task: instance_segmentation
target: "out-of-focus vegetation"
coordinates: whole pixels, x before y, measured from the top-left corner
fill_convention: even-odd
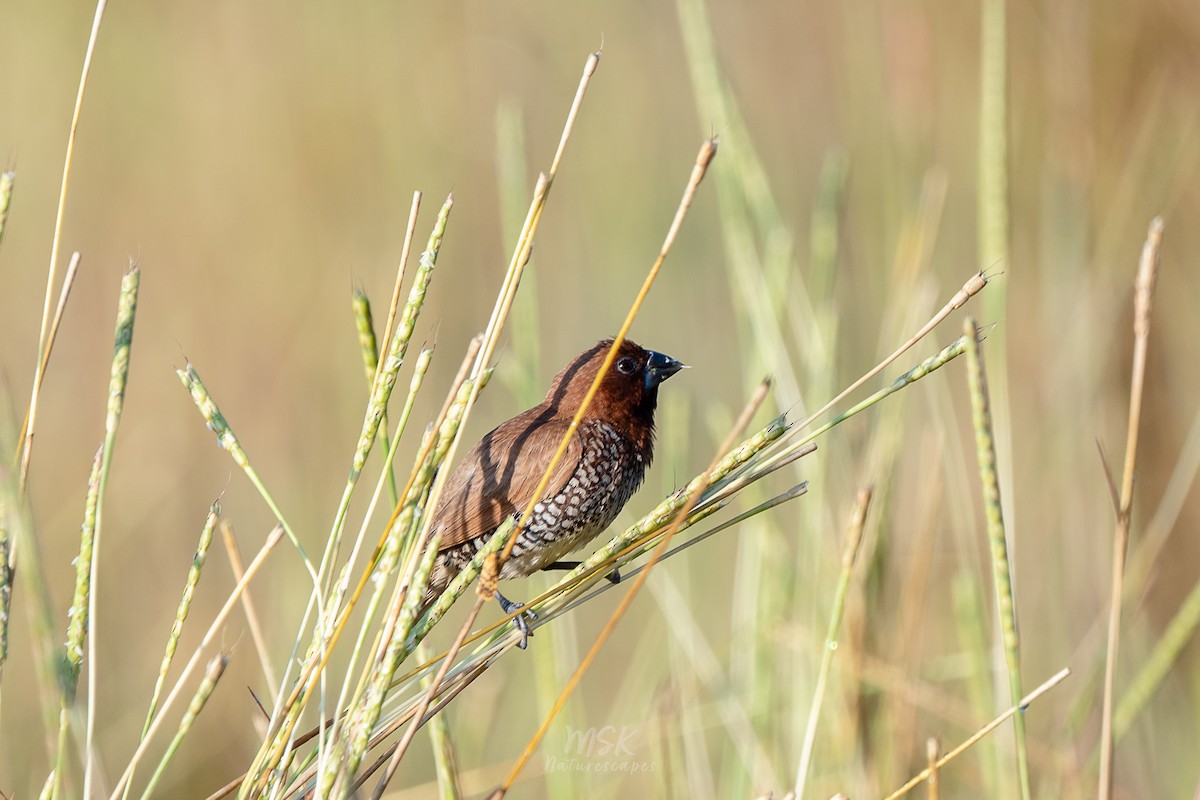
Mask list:
[[[194,362],[309,553],[319,554],[344,485],[367,394],[350,301],[356,287],[386,310],[413,189],[427,192],[418,243],[447,191],[456,201],[414,345],[438,342],[413,423],[433,420],[467,343],[485,325],[538,170],[548,167],[586,52],[605,47],[544,217],[497,375],[470,420],[467,443],[534,400],[563,361],[618,327],[665,233],[699,141],[715,133],[720,156],[631,335],[696,367],[663,388],[656,468],[614,531],[702,468],[763,373],[777,377],[771,411],[803,417],[901,343],[978,268],[994,277],[973,313],[992,328],[986,343],[1026,691],[1067,665],[1074,675],[1025,714],[1034,797],[1094,795],[1114,513],[1096,442],[1119,474],[1128,408],[1134,270],[1150,219],[1161,214],[1166,226],[1151,337],[1116,696],[1119,706],[1169,632],[1185,643],[1116,742],[1116,797],[1189,797],[1200,779],[1194,751],[1200,711],[1196,645],[1177,615],[1200,580],[1195,474],[1200,465],[1199,276],[1200,230],[1200,7],[1186,2],[1009,2],[1005,36],[1007,259],[981,257],[981,9],[968,2],[549,4],[112,4],[102,26],[76,149],[62,247],[84,257],[43,390],[28,489],[56,622],[65,627],[91,460],[103,436],[115,299],[129,257],[141,263],[141,289],[126,406],[108,485],[99,573],[97,752],[109,790],[133,751],[197,535],[216,496],[249,558],[275,519],[204,426],[171,368]],[[821,449],[779,481],[810,480],[809,494],[664,562],[567,707],[512,796],[674,795],[740,797],[793,786],[855,496],[862,485],[875,486],[808,773],[808,797],[884,795],[925,766],[927,737],[952,747],[1009,705],[964,369],[958,361],[820,440]],[[7,0],[0,7],[0,165],[18,174],[0,253],[0,373],[8,428],[19,424],[29,397],[66,134],[93,6]],[[529,653],[508,655],[444,712],[468,794],[499,782],[615,604],[611,594],[538,631]],[[159,789],[161,796],[203,797],[246,769],[261,740],[261,716],[244,686],[262,696],[266,687],[242,617],[224,635],[233,660]],[[27,798],[41,789],[54,749],[36,700],[26,598],[19,576],[0,697],[0,793]],[[251,588],[277,666],[286,661],[311,584],[293,549],[283,545]],[[1012,729],[1006,725],[941,773],[947,796],[1017,796]],[[207,623],[236,581],[214,547],[191,614]],[[397,797],[437,796],[424,736],[394,782]],[[871,385],[875,388],[960,334],[951,323]],[[628,750],[579,749],[589,730]],[[532,597],[549,583],[539,577],[509,594]],[[181,653],[196,647],[204,624],[184,632]]]

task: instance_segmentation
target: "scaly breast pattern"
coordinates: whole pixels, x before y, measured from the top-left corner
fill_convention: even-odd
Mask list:
[[[501,579],[526,576],[558,560],[587,543],[610,525],[643,480],[646,466],[643,458],[621,434],[605,423],[592,421],[580,426],[583,448],[580,465],[557,494],[536,504],[528,523],[515,544],[510,557],[501,570]],[[442,558],[451,562],[455,573],[465,566],[490,536],[486,535],[442,554]]]

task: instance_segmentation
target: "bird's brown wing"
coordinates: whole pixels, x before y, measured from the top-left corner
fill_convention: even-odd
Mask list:
[[[440,551],[492,533],[510,515],[524,511],[559,445],[569,429],[569,421],[551,418],[551,413],[543,407],[536,407],[503,423],[480,440],[466,455],[447,481],[435,518],[434,530],[441,526]],[[555,467],[542,497],[552,497],[559,493],[581,461],[584,446],[577,431],[572,435],[565,452]]]

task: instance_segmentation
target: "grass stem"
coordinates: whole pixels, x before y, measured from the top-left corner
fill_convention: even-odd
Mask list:
[[[1103,689],[1098,797],[1107,800],[1112,796],[1114,739],[1113,728],[1115,674],[1119,649],[1120,627],[1125,561],[1128,544],[1147,361],[1151,311],[1163,230],[1163,220],[1157,216],[1151,223],[1142,252],[1135,284],[1134,311],[1134,345],[1124,467],[1122,477],[1118,514],[1113,546],[1111,591]]]
[[[1012,702],[1016,705],[1023,692],[1020,669],[1020,640],[1008,542],[1001,502],[994,434],[990,410],[987,379],[979,343],[979,334],[974,318],[966,317],[963,328],[967,346],[969,383],[976,444],[997,606]],[[1023,716],[1014,718],[1014,728],[1018,773],[1023,796],[1028,797],[1029,789],[1028,757]]]
[[[839,577],[811,705],[795,783],[795,793],[798,800],[802,800],[816,740],[816,733],[826,685],[834,656],[838,646],[837,642],[853,571],[861,547],[867,512],[871,501],[872,488],[859,489],[846,538]]]

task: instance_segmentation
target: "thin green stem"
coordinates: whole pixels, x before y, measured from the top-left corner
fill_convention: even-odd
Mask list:
[[[803,798],[816,739],[816,733],[828,678],[834,655],[838,647],[838,638],[853,571],[861,546],[866,517],[871,499],[872,489],[864,488],[859,491],[846,538],[840,572],[815,687],[796,777],[795,792],[797,798]]]
[[[987,380],[975,320],[969,316],[964,322],[964,336],[967,346],[970,393],[987,528],[997,604],[1012,704],[1018,704],[1023,692],[1020,671],[1020,640],[1011,572],[1008,541],[1002,512],[995,446],[989,403]],[[1024,718],[1019,714],[1013,718],[1019,779],[1024,797],[1029,797],[1029,773]]]
[[[105,422],[105,437],[101,454],[98,489],[95,510],[94,551],[91,561],[88,625],[92,633],[88,640],[88,694],[85,745],[86,761],[84,775],[83,797],[90,798],[94,769],[94,737],[97,714],[96,706],[99,695],[96,627],[97,617],[97,594],[102,525],[106,488],[111,466],[117,431],[124,405],[140,278],[140,270],[132,264],[123,277],[120,291]]]
[[[228,656],[222,652],[210,660],[205,674],[180,722],[175,735],[165,751],[141,796],[141,800],[149,800],[164,772],[176,754],[184,739],[191,729],[196,718],[203,709],[224,672],[229,660]]]

